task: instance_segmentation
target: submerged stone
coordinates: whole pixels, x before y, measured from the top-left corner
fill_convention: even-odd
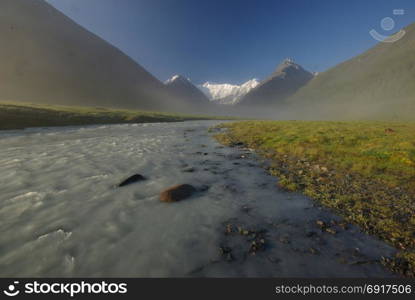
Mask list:
[[[118,186],[118,187],[122,187],[127,185],[141,181],[146,180],[146,178],[140,174],[135,174],[122,181]]]

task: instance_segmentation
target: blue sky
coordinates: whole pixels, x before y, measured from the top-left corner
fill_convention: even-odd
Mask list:
[[[397,30],[415,21],[415,1],[410,0],[266,0],[70,0],[46,0],[81,25],[113,44],[138,62],[158,78],[163,81],[175,74],[182,74],[190,78],[194,83],[199,84],[207,81],[219,83],[224,82],[238,84],[252,78],[263,79],[273,71],[280,61],[287,57],[292,58],[308,70],[321,72],[372,47],[376,42],[368,33],[372,28],[385,35],[390,33],[381,28],[380,21],[386,17],[392,17],[395,22]],[[405,9],[405,15],[393,15],[393,9]]]

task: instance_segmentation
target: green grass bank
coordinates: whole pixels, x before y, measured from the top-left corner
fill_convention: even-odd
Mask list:
[[[344,217],[346,221],[356,224],[366,232],[377,236],[397,248],[399,252],[395,258],[384,258],[383,263],[400,274],[412,277],[415,273],[415,123],[381,122],[322,122],[300,121],[246,121],[219,125],[228,129],[216,136],[217,140],[223,144],[230,146],[242,144],[246,147],[255,149],[258,153],[272,162],[270,173],[279,177],[278,185],[289,191],[300,191]]]

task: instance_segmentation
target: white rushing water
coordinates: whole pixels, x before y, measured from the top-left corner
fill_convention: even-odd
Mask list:
[[[355,227],[332,234],[319,230],[315,220],[331,221],[339,219],[326,210],[314,205],[307,197],[279,190],[276,186],[276,178],[269,176],[259,163],[247,150],[224,148],[212,139],[207,129],[217,123],[212,121],[33,129],[0,132],[0,276],[97,276],[138,277],[197,276],[381,276],[391,276],[380,264],[373,262],[383,255],[392,255],[393,249],[374,238],[363,234]],[[159,199],[160,192],[167,187],[183,183],[191,184],[201,190],[190,198],[176,203],[162,203]],[[226,224],[256,231],[265,231],[261,235],[266,242],[265,250],[250,255],[251,237],[237,233],[225,234]],[[120,188],[116,187],[119,182],[136,173],[144,175],[147,180]],[[232,250],[232,257],[220,255],[220,246]]]

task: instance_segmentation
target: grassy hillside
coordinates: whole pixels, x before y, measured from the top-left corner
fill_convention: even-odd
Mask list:
[[[172,96],[163,84],[135,61],[115,47],[82,27],[43,0],[1,0],[0,5],[0,37],[3,42],[0,51],[1,66],[0,71],[0,99],[36,103],[60,105],[101,106],[134,109],[171,111],[180,112],[197,111],[191,109],[182,101]]]
[[[223,117],[214,117],[191,115],[181,115],[177,114],[130,110],[101,108],[68,106],[59,106],[5,102],[0,102],[0,130],[9,129],[20,129],[30,127],[62,126],[77,125],[106,124],[129,123],[162,122],[171,122],[191,120],[218,119],[230,119]]]
[[[381,122],[318,122],[296,121],[250,121],[222,125],[230,130],[217,136],[218,140],[227,145],[242,143],[249,148],[253,148],[273,162],[270,173],[279,177],[278,185],[290,191],[301,191],[344,216],[346,220],[358,225],[364,230],[381,238],[396,247],[400,252],[395,260],[383,260],[395,270],[409,276],[415,276],[415,123]]]
[[[415,74],[415,23],[405,28],[407,34],[400,40],[394,43],[380,43],[370,50],[327,71],[320,74],[287,100],[290,104],[290,118],[295,119],[303,118],[308,119],[380,119],[399,120],[406,119],[413,120],[415,115],[415,86],[414,82]]]

